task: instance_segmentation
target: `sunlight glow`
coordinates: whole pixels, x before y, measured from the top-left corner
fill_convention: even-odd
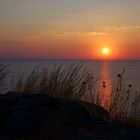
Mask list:
[[[105,55],[109,54],[110,50],[107,48],[103,48],[102,51],[103,54]]]

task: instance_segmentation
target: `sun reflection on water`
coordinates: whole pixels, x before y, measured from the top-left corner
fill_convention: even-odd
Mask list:
[[[109,98],[111,91],[111,78],[109,64],[107,61],[104,61],[102,64],[101,71],[101,75],[100,73],[101,77],[101,80],[100,80],[98,88],[99,94],[101,94],[102,97],[103,95],[102,100],[102,104],[103,106],[107,106],[109,102]]]

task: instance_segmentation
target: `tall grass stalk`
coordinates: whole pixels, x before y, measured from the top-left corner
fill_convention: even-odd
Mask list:
[[[62,97],[64,98],[81,100],[83,99],[89,101],[91,100],[91,98],[93,91],[94,84],[96,81],[91,73],[90,73],[85,70],[83,70],[82,65],[84,64],[70,64],[69,66],[65,67],[63,65],[59,65],[55,64],[56,65],[48,65],[44,66],[44,65],[39,66],[33,69],[28,76],[25,76],[25,74],[21,74],[18,79],[15,83],[14,89],[18,92],[22,93],[23,92],[30,94],[35,93],[45,94],[49,95]]]
[[[8,73],[7,67],[9,66],[2,64],[0,64],[0,89],[3,89],[5,86],[5,79]]]
[[[126,88],[124,83],[125,83],[124,79],[125,69],[121,72],[123,73],[118,74],[117,82],[112,88],[110,91],[110,92],[107,97],[108,98],[108,102],[106,103],[104,107],[109,111],[109,120],[113,122],[115,121],[118,122],[126,124],[130,122],[132,121],[130,120],[134,120],[138,119],[140,123],[140,94],[135,92],[134,92],[133,88],[131,84],[127,85],[127,87]],[[103,86],[103,90],[104,89],[102,94],[99,94],[101,100],[99,105],[102,105],[102,103],[106,97],[105,86]]]

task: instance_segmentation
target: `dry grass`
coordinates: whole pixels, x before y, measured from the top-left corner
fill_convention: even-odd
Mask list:
[[[131,118],[135,119],[140,118],[140,113],[139,115],[140,109],[140,94],[137,95],[133,90],[131,84],[126,88],[123,87],[123,83],[122,82],[124,72],[123,70],[122,74],[118,74],[118,80],[117,85],[114,89],[111,95],[111,98],[109,108],[110,119],[111,121],[115,121],[126,124],[131,120]]]
[[[45,94],[53,96],[56,96],[69,99],[76,99],[81,100],[83,99],[90,102],[93,90],[92,92],[92,90],[96,81],[91,73],[88,72],[82,69],[82,64],[72,64],[66,67],[65,67],[62,65],[55,65],[39,66],[35,68],[34,68],[28,76],[25,76],[25,74],[21,74],[16,82],[12,82],[16,84],[14,84],[14,90],[21,93],[35,94],[36,93]]]
[[[118,122],[122,124],[133,126],[138,126],[139,123],[140,125],[140,93],[136,92],[134,92],[133,87],[131,84],[127,85],[127,87],[125,87],[125,83],[124,79],[125,69],[121,73],[117,75],[117,80],[116,84],[113,85],[109,94],[108,93],[106,98],[106,86],[104,81],[103,84],[101,92],[102,90],[102,92],[98,94],[96,101],[99,106],[103,106],[105,108],[109,111],[109,121],[114,122]],[[107,102],[106,100],[107,98]]]
[[[4,88],[5,86],[5,79],[7,76],[8,72],[7,67],[9,66],[2,64],[0,64],[0,89]]]

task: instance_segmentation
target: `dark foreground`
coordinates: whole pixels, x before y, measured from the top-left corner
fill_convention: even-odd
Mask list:
[[[0,95],[0,140],[52,140],[50,139],[57,140],[127,140],[140,139],[140,129],[125,128],[117,124],[113,124],[93,116],[90,116],[88,112],[84,107],[77,103],[69,101],[64,100],[57,98],[44,95],[25,95],[27,94],[22,95],[14,93],[9,93],[5,95]]]

